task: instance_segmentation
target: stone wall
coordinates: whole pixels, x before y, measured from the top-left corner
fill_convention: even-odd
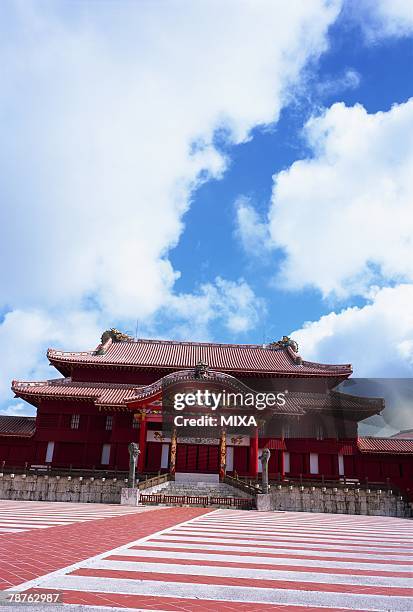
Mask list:
[[[269,495],[257,495],[257,509],[263,511],[277,510],[355,514],[361,514],[381,516],[413,517],[412,505],[391,492],[348,488],[348,489],[291,486],[273,485]],[[112,479],[82,477],[35,475],[20,475],[0,474],[0,499],[17,500],[106,503],[120,504],[121,490],[126,486],[125,479]],[[169,488],[169,483],[165,482],[152,489],[143,490],[142,493],[154,493]]]
[[[343,489],[322,487],[286,486],[272,486],[270,493],[266,495],[257,495],[257,509],[261,511],[268,511],[272,510],[287,511],[320,512],[346,514],[356,514],[401,517],[405,518],[412,517],[412,505],[390,491],[354,489],[353,488]]]
[[[120,503],[121,489],[126,486],[124,479],[113,479],[59,476],[35,475],[15,475],[5,474],[0,476],[0,499],[17,500],[48,501],[73,502]]]

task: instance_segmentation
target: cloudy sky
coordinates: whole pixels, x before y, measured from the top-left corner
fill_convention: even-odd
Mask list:
[[[412,376],[413,366],[413,12],[411,0],[246,0],[90,1],[4,0],[0,5],[0,216],[2,230],[0,296],[0,410],[7,414],[28,414],[31,410],[11,397],[10,379],[41,379],[55,376],[44,355],[48,346],[70,350],[95,348],[103,330],[113,326],[141,337],[262,343],[290,333],[298,340],[303,358],[329,362],[352,362],[358,376]]]

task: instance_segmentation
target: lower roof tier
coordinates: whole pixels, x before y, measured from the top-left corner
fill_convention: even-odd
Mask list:
[[[166,376],[155,383],[144,386],[130,384],[100,383],[93,383],[72,381],[71,377],[37,382],[29,382],[13,381],[12,386],[15,395],[36,406],[44,399],[75,400],[79,401],[88,400],[99,408],[129,411],[138,410],[147,406],[162,407],[163,394],[178,384],[193,384],[208,387],[213,384],[216,388],[236,392],[258,394],[234,377],[225,373],[209,371],[199,380],[197,371],[184,370]],[[328,391],[324,393],[304,392],[291,392],[285,395],[285,404],[281,406],[274,406],[273,415],[291,415],[298,416],[310,413],[335,413],[354,421],[359,421],[381,412],[384,407],[384,400],[376,398],[364,398],[341,393],[336,391]]]

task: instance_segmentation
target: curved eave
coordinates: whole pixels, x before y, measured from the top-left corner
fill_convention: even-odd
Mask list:
[[[94,402],[99,399],[99,395],[95,395],[87,394],[83,395],[79,394],[75,394],[71,395],[70,393],[63,395],[59,395],[52,393],[48,393],[46,389],[43,393],[37,390],[43,386],[46,386],[46,381],[41,381],[37,383],[30,383],[13,380],[12,383],[11,388],[16,397],[20,398],[37,407],[42,399],[61,400],[91,401]],[[34,391],[29,391],[31,386]]]
[[[197,378],[194,369],[186,369],[168,374],[159,380],[139,389],[134,397],[130,398],[124,402],[129,405],[141,405],[149,401],[153,401],[161,398],[163,391],[173,386],[190,383],[199,384],[207,384],[220,385],[230,389],[238,393],[250,393],[254,395],[258,393],[231,375],[213,370],[209,370],[205,377]]]
[[[63,401],[90,402],[100,409],[107,408],[125,407],[124,400],[132,395],[136,392],[137,386],[132,384],[100,383],[90,383],[73,381],[69,378],[63,378],[44,381],[28,382],[24,381],[12,381],[12,389],[16,396],[21,398],[36,406],[44,399],[59,401]]]

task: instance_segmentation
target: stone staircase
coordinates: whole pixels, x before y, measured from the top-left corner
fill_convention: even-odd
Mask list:
[[[202,496],[217,497],[238,497],[243,498],[248,497],[248,495],[232,486],[222,483],[188,483],[188,484],[169,481],[167,487],[163,492],[170,495]]]

